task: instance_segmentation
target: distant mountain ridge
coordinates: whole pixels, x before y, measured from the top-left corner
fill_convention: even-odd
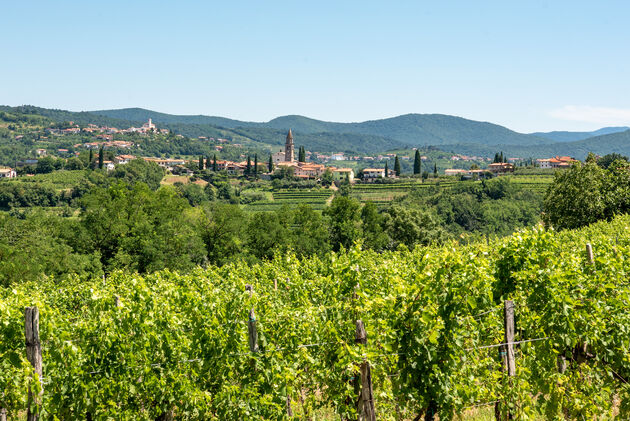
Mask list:
[[[437,146],[446,144],[465,143],[523,145],[533,145],[546,144],[548,140],[534,136],[515,132],[502,126],[486,122],[481,122],[454,116],[439,114],[408,114],[390,118],[353,123],[328,122],[297,115],[291,115],[278,117],[267,122],[248,122],[210,116],[178,116],[156,112],[139,108],[129,108],[129,109],[92,111],[93,114],[127,120],[146,120],[151,117],[155,123],[175,124],[209,124],[231,129],[240,128],[270,128],[280,130],[291,128],[297,133],[322,133],[355,134],[377,136],[394,140],[412,146],[433,145]]]
[[[558,142],[569,142],[583,140],[592,137],[622,132],[630,129],[630,127],[623,126],[621,127],[605,127],[594,131],[588,132],[553,131],[551,132],[540,132],[530,133],[534,136],[551,140]]]
[[[435,146],[444,151],[463,154],[490,157],[500,150],[510,157],[532,158],[566,155],[582,159],[590,152],[602,155],[613,152],[630,155],[630,130],[625,127],[607,127],[591,132],[541,132],[529,134],[519,133],[499,125],[440,114],[408,114],[390,118],[352,123],[327,122],[297,115],[280,116],[267,122],[241,121],[222,117],[198,115],[174,115],[138,108],[84,112],[75,112],[28,106],[12,107],[0,106],[0,110],[11,110],[44,116],[56,121],[74,121],[80,124],[92,123],[121,127],[138,125],[150,118],[160,127],[191,137],[205,136],[233,138],[239,141],[245,140],[267,145],[273,149],[282,148],[286,131],[291,127],[298,145],[304,145],[310,150],[320,152],[339,152],[371,154],[412,147]]]

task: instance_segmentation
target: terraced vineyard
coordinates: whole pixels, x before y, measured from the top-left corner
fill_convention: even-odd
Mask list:
[[[413,181],[390,184],[358,184],[352,187],[352,191],[351,196],[362,202],[372,201],[379,206],[383,206],[395,199],[406,195],[410,192],[417,189],[424,189],[436,186],[443,188],[450,188],[458,181],[449,181],[431,182],[422,183],[417,181]]]
[[[273,200],[259,201],[251,203],[245,206],[245,210],[253,212],[260,211],[275,211],[286,205],[292,207],[306,204],[317,210],[322,210],[326,205],[327,200],[332,196],[333,192],[327,189],[313,190],[284,190],[272,193]]]
[[[553,182],[554,178],[552,175],[548,175],[542,176],[538,175],[534,176],[531,175],[525,176],[514,175],[516,176],[510,176],[511,181],[517,184],[523,188],[529,190],[540,193],[545,193],[549,185]]]

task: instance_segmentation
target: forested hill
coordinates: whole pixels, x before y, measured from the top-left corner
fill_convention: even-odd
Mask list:
[[[139,108],[129,108],[127,109],[92,111],[96,114],[126,120],[146,120],[151,117],[156,123],[213,125],[228,128],[248,128],[285,130],[291,127],[295,132],[304,134],[327,133],[338,133],[377,136],[413,146],[424,145],[464,144],[471,143],[490,145],[502,144],[513,145],[538,145],[548,143],[549,140],[530,135],[518,133],[496,124],[476,121],[448,115],[436,114],[408,114],[390,118],[354,123],[327,122],[297,115],[282,116],[267,122],[256,123],[209,116],[180,116],[165,114]]]
[[[137,108],[88,112],[75,112],[29,106],[12,107],[0,106],[0,111],[13,112],[44,116],[56,122],[71,121],[84,125],[91,123],[122,128],[137,126],[151,118],[158,126],[189,137],[208,136],[263,143],[274,149],[283,144],[287,129],[292,127],[296,144],[303,145],[312,151],[374,154],[390,150],[419,146],[436,146],[448,152],[491,157],[499,150],[512,157],[550,157],[556,155],[566,155],[582,159],[590,152],[602,155],[614,152],[630,156],[630,132],[622,131],[625,127],[611,127],[592,132],[558,132],[527,134],[518,133],[499,125],[440,114],[409,114],[391,118],[355,123],[328,122],[295,115],[279,117],[267,122],[251,122],[199,115],[173,115]],[[583,138],[590,134],[598,134],[598,136]]]
[[[532,133],[531,135],[551,140],[557,142],[567,142],[578,141],[593,137],[609,134],[623,132],[630,129],[630,127],[623,126],[621,127],[606,127],[590,132],[577,132],[563,131],[541,132]]]
[[[533,146],[501,145],[464,144],[444,145],[442,148],[447,151],[456,151],[463,154],[477,154],[487,156],[495,152],[492,151],[501,150],[506,155],[510,157],[519,157],[523,158],[536,157],[552,157],[558,155],[565,156],[569,156],[582,160],[591,152],[601,156],[612,153],[618,153],[622,155],[630,156],[630,129],[622,132],[608,134],[571,142],[557,142]]]

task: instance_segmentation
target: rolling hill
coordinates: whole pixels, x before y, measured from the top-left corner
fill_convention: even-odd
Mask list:
[[[144,121],[151,117],[154,122],[168,124],[198,124],[213,125],[231,129],[246,128],[286,130],[291,127],[296,134],[337,133],[375,136],[396,141],[411,146],[477,143],[491,145],[496,144],[519,145],[540,145],[550,142],[546,139],[515,132],[499,125],[440,114],[408,114],[390,118],[356,123],[346,123],[328,122],[297,115],[282,116],[266,122],[255,123],[210,116],[177,116],[136,108],[93,111],[94,114],[125,120]],[[397,147],[393,143],[389,149]]]
[[[398,149],[407,149],[414,146],[433,146],[449,152],[490,157],[500,150],[510,157],[548,157],[556,155],[568,155],[582,160],[590,152],[602,155],[615,152],[630,156],[630,130],[625,127],[608,127],[592,132],[543,132],[523,134],[495,124],[470,120],[459,117],[439,114],[409,114],[384,119],[353,123],[328,122],[297,115],[282,116],[266,122],[252,122],[202,115],[174,115],[138,108],[84,112],[75,112],[29,106],[12,107],[0,106],[0,111],[40,115],[55,121],[73,121],[80,124],[104,124],[116,127],[127,127],[140,124],[150,118],[160,127],[191,137],[206,136],[230,138],[245,144],[266,145],[273,150],[283,146],[287,128],[293,128],[296,145],[304,145],[310,150],[320,152],[338,152],[371,154]]]
[[[582,140],[593,137],[621,132],[628,130],[630,127],[624,127],[605,127],[595,131],[589,132],[551,131],[553,132],[539,132],[531,133],[532,136],[548,139],[557,142],[569,142]]]
[[[554,142],[543,145],[529,146],[502,145],[463,144],[443,145],[441,148],[446,151],[472,155],[490,156],[497,151],[502,151],[509,157],[529,158],[544,157],[552,157],[557,155],[566,156],[570,156],[581,160],[585,159],[590,151],[601,156],[611,153],[618,153],[623,155],[630,156],[630,130],[613,133],[570,142]]]

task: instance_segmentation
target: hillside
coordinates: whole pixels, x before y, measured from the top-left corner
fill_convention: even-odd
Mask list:
[[[578,132],[562,131],[540,132],[531,133],[532,136],[548,139],[557,142],[569,142],[582,140],[593,137],[621,132],[628,130],[630,127],[621,126],[623,127],[606,127],[590,132]]]
[[[461,144],[444,145],[440,148],[446,151],[472,155],[477,155],[488,156],[498,151],[503,151],[507,156],[512,157],[527,158],[534,157],[549,157],[560,155],[570,156],[582,160],[591,152],[602,156],[611,153],[618,153],[623,155],[630,156],[630,130],[587,138],[582,140],[570,142],[556,142],[543,145],[528,146],[502,145]]]
[[[157,123],[207,124],[230,128],[270,128],[280,130],[291,128],[298,133],[347,133],[376,136],[397,141],[411,146],[477,143],[481,144],[536,145],[547,143],[549,141],[535,136],[518,133],[496,124],[465,119],[460,117],[438,114],[408,114],[390,118],[354,123],[327,122],[296,115],[278,117],[268,122],[254,123],[209,116],[175,116],[136,108],[118,110],[102,110],[93,112],[99,115],[123,119],[144,120],[151,118]],[[389,149],[397,146],[392,145]]]
[[[151,118],[158,126],[192,138],[202,136],[228,138],[242,144],[274,149],[283,145],[287,129],[292,127],[296,144],[317,152],[337,152],[371,154],[414,146],[437,146],[442,150],[455,153],[491,157],[499,150],[511,157],[532,158],[560,155],[568,155],[582,160],[590,152],[602,155],[613,152],[630,155],[630,133],[623,127],[608,127],[592,132],[557,132],[525,134],[515,132],[499,125],[440,114],[409,114],[391,118],[354,123],[327,122],[297,115],[282,116],[266,122],[248,122],[219,117],[196,115],[174,115],[137,108],[88,112],[75,112],[29,106],[12,107],[0,106],[0,111],[43,116],[55,122],[71,121],[84,125],[90,123],[113,126],[122,128],[137,125]]]

